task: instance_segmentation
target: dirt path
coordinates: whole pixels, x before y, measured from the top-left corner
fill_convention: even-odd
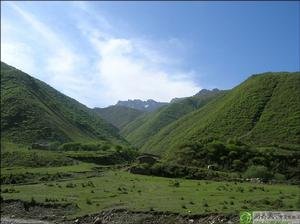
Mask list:
[[[41,221],[37,220],[27,219],[17,219],[11,218],[1,217],[1,224],[52,224],[49,222]]]
[[[83,216],[69,220],[66,217],[67,214],[71,214],[79,208],[70,205],[66,207],[61,207],[61,205],[49,205],[37,204],[33,206],[30,206],[25,209],[24,202],[17,200],[9,200],[1,202],[1,224],[213,224],[234,224],[239,223],[239,217],[235,214],[221,214],[195,215],[185,216],[178,213],[154,211],[130,211],[126,209],[113,209],[101,211],[97,213]]]

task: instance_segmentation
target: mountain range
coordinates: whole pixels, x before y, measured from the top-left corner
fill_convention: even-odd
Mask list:
[[[154,111],[162,106],[166,105],[168,103],[161,102],[157,102],[151,99],[146,100],[148,101],[144,101],[137,99],[133,99],[135,100],[119,101],[117,102],[116,106],[121,106],[128,107],[134,109],[143,111],[150,112]]]
[[[224,91],[207,91],[201,93],[194,95],[196,96],[179,99],[170,104],[166,105],[151,113],[145,114],[139,117],[135,120],[127,125],[121,130],[121,134],[129,141],[137,147],[141,147],[161,130],[166,126],[167,126],[185,115],[202,107],[208,103],[216,97],[223,94]]]
[[[208,103],[175,121],[165,126],[140,147],[142,151],[158,154],[169,152],[179,147],[185,143],[198,142],[204,139],[214,138],[223,141],[234,138],[252,145],[296,145],[299,147],[300,141],[300,72],[291,73],[282,72],[280,73],[266,73],[252,76],[244,82],[231,90],[218,95]],[[143,139],[143,137],[138,137],[138,139]],[[128,138],[129,142],[132,139]]]
[[[61,142],[76,141],[85,142],[106,141],[118,144],[130,144],[138,148],[142,152],[162,155],[174,152],[184,144],[201,142],[210,139],[225,141],[236,139],[250,145],[260,146],[281,145],[279,146],[299,148],[300,142],[300,72],[290,72],[266,73],[253,75],[239,85],[229,90],[202,90],[194,96],[174,99],[169,103],[163,103],[152,100],[143,101],[137,100],[119,101],[116,105],[105,108],[97,108],[91,109],[71,98],[59,92],[45,83],[38,80],[13,67],[1,62],[1,138],[10,141],[28,144],[41,141],[57,141]]]

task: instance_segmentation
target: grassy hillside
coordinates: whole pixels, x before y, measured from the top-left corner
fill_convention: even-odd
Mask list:
[[[258,145],[272,145],[276,144],[283,145],[300,145],[300,73],[283,73],[267,73],[259,75],[254,75],[244,82],[227,93],[197,110],[168,125],[146,142],[141,150],[143,151],[161,154],[177,148],[184,143],[198,142],[204,139],[215,138],[225,141],[231,138],[236,138],[248,143]]]
[[[73,165],[78,162],[74,160],[65,156],[60,153],[42,150],[32,150],[29,148],[22,145],[14,144],[13,143],[1,142],[1,175],[2,177],[2,172],[5,168],[9,169],[12,167],[56,167],[60,166]]]
[[[45,141],[47,142],[56,141],[64,142],[69,141],[107,141],[121,143],[126,142],[118,134],[118,130],[107,122],[100,118],[95,112],[71,98],[64,95],[48,85],[6,64],[1,62],[1,138],[12,142],[29,144],[34,142]]]
[[[124,128],[126,125],[134,120],[145,112],[135,109],[127,107],[115,105],[114,106],[110,106],[105,108],[94,108],[94,111],[98,113],[101,117],[116,127],[120,129]]]
[[[150,138],[160,131],[163,127],[167,126],[181,117],[193,111],[202,107],[215,98],[224,94],[224,91],[208,91],[204,93],[196,95],[195,96],[177,100],[174,102],[161,108],[154,112],[145,115],[138,118],[132,122],[122,129],[121,134],[129,141],[136,146],[140,147],[147,142],[149,138]]]

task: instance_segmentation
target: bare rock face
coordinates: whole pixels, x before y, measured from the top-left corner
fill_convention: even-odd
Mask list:
[[[121,106],[123,106],[139,110],[143,111],[150,112],[154,111],[162,106],[163,106],[169,103],[159,102],[155,101],[151,99],[146,100],[148,101],[144,101],[137,99],[133,100],[121,101],[118,101],[116,105]]]

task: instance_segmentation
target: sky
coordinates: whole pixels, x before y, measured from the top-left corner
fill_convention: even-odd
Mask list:
[[[139,99],[145,100],[150,99],[167,102],[176,97],[184,97],[193,95],[203,88],[230,89],[247,79],[250,75],[271,71],[299,71],[300,52],[300,10],[299,1],[249,2],[245,1],[215,2],[194,1],[188,2],[172,1],[158,2],[79,2],[48,2],[44,1],[12,2],[1,1],[1,60],[45,82],[65,94],[90,107],[103,107],[115,104],[118,100]]]

